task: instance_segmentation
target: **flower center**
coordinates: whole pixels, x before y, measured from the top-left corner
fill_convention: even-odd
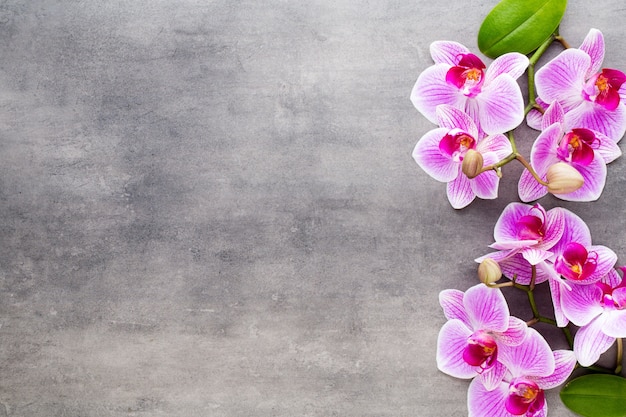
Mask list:
[[[588,252],[584,246],[575,242],[569,242],[565,248],[562,255],[557,258],[554,265],[557,272],[569,280],[579,281],[587,278],[595,271],[597,266],[598,256],[596,252]]]
[[[532,416],[543,407],[544,397],[543,390],[541,390],[535,382],[524,378],[516,378],[509,384],[509,393],[505,403],[506,410],[513,415],[526,415],[530,412]]]
[[[602,301],[604,308],[612,310],[626,310],[626,287],[620,286],[616,288],[612,288],[608,285],[604,283],[598,283],[603,292],[603,296]]]
[[[602,72],[591,78],[585,86],[583,95],[587,100],[592,101],[608,110],[615,110],[620,103],[620,99],[619,90],[623,83],[626,82],[626,74],[618,70],[604,68]]]
[[[545,213],[536,205],[531,208],[531,209],[529,214],[523,216],[517,220],[517,224],[518,238],[521,240],[532,240],[541,241],[545,235]],[[538,212],[543,217],[541,218],[531,213]]]
[[[557,155],[562,161],[575,163],[581,165],[587,166],[594,160],[594,153],[593,146],[599,142],[594,133],[590,130],[582,128],[576,128],[564,135],[559,144],[557,151]]]
[[[471,136],[469,134],[458,129],[453,129],[440,140],[439,147],[442,153],[449,155],[455,162],[462,162],[464,156],[469,149],[476,149],[476,140]]]
[[[497,357],[497,345],[495,339],[485,331],[479,330],[470,336],[467,341],[467,345],[463,353],[463,358],[466,363],[473,366],[480,366],[483,370],[491,368],[495,364]]]
[[[455,86],[461,90],[465,96],[473,97],[480,93],[482,85],[484,81],[484,70],[486,67],[484,63],[475,55],[471,54],[460,54],[457,66],[454,66],[449,69],[446,75],[446,82]]]

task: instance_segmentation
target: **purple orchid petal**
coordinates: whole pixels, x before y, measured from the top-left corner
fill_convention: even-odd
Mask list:
[[[544,175],[548,170],[550,166],[560,161],[557,155],[557,149],[563,136],[563,132],[560,123],[554,123],[542,131],[535,140],[531,149],[531,163],[533,167],[538,173],[540,175]]]
[[[564,116],[565,114],[562,107],[558,101],[553,101],[549,106],[543,115],[541,122],[541,129],[543,130],[547,129],[551,125],[556,123],[561,124],[564,122]]]
[[[440,292],[439,297],[439,301],[445,316],[449,320],[458,319],[469,327],[470,326],[470,322],[464,307],[463,302],[464,293],[462,291],[454,289],[447,289]]]
[[[485,75],[485,84],[489,83],[502,74],[507,74],[516,80],[518,78],[525,72],[529,64],[529,60],[526,56],[515,52],[502,55],[494,60],[490,65]]]
[[[447,183],[447,196],[449,201],[453,208],[458,209],[462,209],[471,203],[476,197],[471,187],[470,180],[464,175],[460,175],[455,179]]]
[[[503,332],[507,329],[509,321],[509,309],[505,297],[499,289],[490,288],[483,284],[479,284],[470,288],[466,291],[463,299],[465,310],[467,313],[473,329],[478,330],[487,330],[495,332]]]
[[[526,336],[527,331],[528,327],[526,323],[522,320],[516,317],[510,316],[507,330],[501,333],[498,333],[497,336],[498,341],[504,344],[515,346],[521,344]]]
[[[506,206],[498,219],[494,228],[494,237],[496,242],[505,241],[513,241],[518,240],[518,228],[517,223],[519,219],[528,214],[532,206],[525,204],[513,202]]]
[[[529,127],[536,130],[543,130],[542,124],[543,120],[543,113],[533,108],[528,114],[526,120]],[[536,97],[536,102],[538,106],[545,110],[549,107],[549,103],[544,102],[540,97]]]
[[[580,172],[584,180],[582,187],[572,193],[555,195],[560,199],[567,201],[576,201],[585,202],[594,201],[598,199],[602,193],[606,182],[607,169],[605,164],[601,158],[596,158],[588,165],[571,164]]]
[[[447,104],[457,108],[464,108],[467,98],[455,87],[449,84],[444,80],[447,72],[450,67],[445,64],[437,64],[426,69],[420,74],[412,90],[410,98],[413,104],[418,111],[432,123],[437,123],[436,109],[438,105]]]
[[[518,192],[520,199],[524,202],[531,202],[536,200],[546,195],[547,193],[547,188],[538,182],[528,170],[524,170],[521,175],[518,184]],[[540,177],[545,181],[545,174]]]
[[[497,134],[488,136],[482,139],[478,142],[476,150],[482,153],[482,154],[486,154],[490,152],[496,155],[497,162],[503,159],[508,156],[513,152],[511,144],[508,138],[502,134]],[[485,163],[486,166],[489,163]]]
[[[527,336],[522,344],[515,346],[501,345],[499,351],[499,361],[506,365],[513,376],[530,376],[543,377],[551,375],[555,369],[555,362],[552,350],[542,335],[533,328],[528,328]]]
[[[576,364],[576,356],[573,351],[569,350],[554,350],[555,370],[553,374],[547,377],[533,378],[541,389],[545,390],[554,388],[564,383],[571,374]]]
[[[576,49],[571,48],[563,51],[556,57],[541,68],[536,72],[535,83],[538,95],[543,100],[550,103],[555,100],[559,101],[563,109],[566,113],[583,101],[581,94],[585,83],[585,78],[588,70],[591,64],[591,59],[587,53]]]
[[[586,128],[603,134],[616,143],[620,141],[626,131],[626,105],[622,102],[614,111],[608,111],[601,106],[599,106],[592,102],[585,101],[565,114],[565,122],[566,126],[572,126],[582,128]]]
[[[448,182],[453,180],[459,175],[460,169],[460,165],[449,156],[442,153],[439,147],[441,139],[447,134],[448,130],[444,128],[437,128],[426,133],[417,143],[412,153],[412,157],[421,168],[430,176],[436,180],[442,182]]]
[[[522,256],[527,260],[530,265],[536,265],[545,260],[549,258],[552,254],[552,252],[544,250],[537,248],[527,248],[521,251]]]
[[[508,390],[509,384],[504,382],[499,384],[493,389],[489,390],[483,385],[479,379],[474,379],[470,384],[468,391],[468,417],[512,417],[505,407],[505,402],[508,396]]]
[[[473,191],[476,196],[482,199],[495,199],[498,195],[498,189],[500,178],[495,171],[492,170],[485,172],[470,180],[470,184]],[[494,153],[487,153],[483,155],[484,159],[484,166],[498,162],[499,160]]]
[[[591,59],[591,64],[588,72],[585,78],[589,78],[600,71],[604,59],[605,49],[605,45],[603,35],[599,30],[593,28],[588,32],[579,49],[587,53]]]
[[[602,295],[602,290],[596,285],[581,285],[571,284],[571,290],[566,290],[561,292],[561,306],[566,317],[578,326],[584,326],[590,323],[593,319],[602,314],[603,310],[601,305]]]
[[[617,287],[622,283],[622,279],[616,270],[611,270],[606,276],[602,278],[602,282],[608,285],[612,288],[616,288]]]
[[[596,245],[588,248],[590,254],[595,257],[595,267],[592,273],[577,283],[582,284],[591,284],[599,281],[604,276],[608,274],[614,267],[618,259],[616,253],[608,247],[600,245]]]
[[[565,226],[563,233],[559,242],[550,250],[557,256],[561,255],[570,242],[575,242],[585,247],[590,246],[592,242],[590,230],[584,221],[579,216],[568,210],[563,209],[563,214]]]
[[[451,41],[435,41],[430,46],[430,53],[432,58],[436,64],[443,63],[452,66],[456,66],[461,55],[470,53],[469,49],[459,43]]]
[[[600,355],[608,350],[611,345],[615,342],[615,338],[607,335],[603,333],[602,329],[605,323],[606,319],[605,315],[601,315],[585,326],[581,327],[577,332],[574,339],[574,351],[577,357],[578,362],[583,366],[590,366],[598,361]]]
[[[594,132],[596,139],[596,146],[595,150],[596,154],[600,156],[604,161],[607,164],[611,162],[620,157],[622,153],[620,148],[615,142],[605,135],[599,132]]]
[[[513,379],[509,385],[509,394],[505,402],[505,407],[512,415],[521,416],[526,416],[530,415],[534,416],[545,407],[545,394],[531,378],[525,377]]]
[[[608,336],[616,338],[626,338],[626,310],[611,310],[604,313],[607,317],[602,330]]]
[[[487,390],[492,390],[497,388],[502,381],[507,372],[507,368],[500,362],[496,362],[494,366],[487,371],[483,372],[478,375],[478,378]]]
[[[545,249],[550,249],[560,240],[565,228],[565,216],[564,211],[566,210],[559,207],[555,207],[547,212],[545,224],[545,234],[542,241],[538,247]]]
[[[561,297],[561,291],[567,291],[567,289],[562,287],[564,286],[561,280],[557,278],[557,279],[549,279],[549,285],[551,293],[551,298],[553,305],[555,318],[558,327],[565,327],[570,322],[564,313],[562,308]]]
[[[499,264],[504,275],[511,278],[516,277],[516,282],[526,286],[531,282],[532,276],[532,267],[528,261],[520,254],[515,255],[507,258],[499,262]],[[544,282],[550,278],[542,266],[546,262],[542,262],[536,265],[535,283],[538,284]]]
[[[524,119],[524,101],[519,86],[515,80],[507,74],[501,74],[490,83],[482,88],[482,93],[474,99],[479,103],[480,111],[479,116],[480,122],[480,126],[488,135],[502,133],[512,130],[520,124]]]
[[[528,240],[513,240],[496,242],[488,246],[491,248],[501,250],[514,250],[518,252],[527,247],[535,245],[538,243],[538,240],[526,239]]]
[[[478,130],[472,118],[458,108],[448,105],[443,104],[436,107],[437,122],[441,128],[458,129],[467,133],[474,138],[478,138]]]
[[[442,327],[438,335],[436,360],[438,369],[442,372],[457,378],[467,379],[475,377],[479,368],[470,365],[463,360],[463,353],[467,345],[467,339],[471,336],[472,332],[459,320],[448,320]]]

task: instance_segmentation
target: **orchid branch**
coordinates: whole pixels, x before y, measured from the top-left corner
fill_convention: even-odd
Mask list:
[[[623,340],[622,338],[618,338],[616,339],[617,347],[617,352],[616,363],[615,374],[620,374],[622,370],[623,350]]]

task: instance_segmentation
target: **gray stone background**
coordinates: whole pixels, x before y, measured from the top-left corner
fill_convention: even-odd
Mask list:
[[[515,200],[519,166],[506,166],[498,201],[477,201],[463,211],[453,211],[445,198],[445,186],[429,178],[409,157],[418,138],[432,127],[411,105],[408,94],[419,73],[432,63],[427,49],[433,40],[458,40],[476,52],[476,34],[481,21],[497,1],[406,1],[324,0],[300,1],[120,0],[0,1],[0,416],[427,416],[466,416],[466,383],[437,372],[434,359],[437,333],[444,320],[437,297],[444,288],[466,289],[476,282],[474,258],[489,251],[494,223],[505,205]],[[626,69],[625,31],[626,9],[622,0],[571,1],[560,32],[576,47],[592,26],[603,30],[607,43],[605,66]],[[626,261],[624,202],[625,166],[623,158],[610,165],[606,191],[596,204],[566,204],[548,196],[539,202],[548,208],[559,205],[575,211],[590,225],[595,243],[610,246]],[[551,417],[571,416],[553,390],[548,396]],[[536,133],[521,128],[517,133],[518,146],[527,153]],[[526,318],[529,312],[523,298],[511,293],[512,311]],[[549,336],[556,347],[562,339]]]

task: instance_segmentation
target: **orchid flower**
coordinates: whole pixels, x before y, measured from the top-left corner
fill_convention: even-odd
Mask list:
[[[544,391],[561,385],[570,375],[576,363],[574,352],[567,350],[559,350],[552,352],[543,337],[534,329],[529,329],[528,336],[524,343],[515,347],[502,348],[502,360],[507,363],[508,371],[500,384],[494,389],[488,390],[477,378],[471,382],[468,392],[468,401],[469,417],[547,417],[547,407]]]
[[[494,228],[494,234],[495,242],[490,247],[498,250],[475,260],[479,263],[487,257],[497,261],[504,275],[511,278],[515,277],[516,281],[521,284],[530,284],[532,277],[532,265],[539,266],[536,270],[535,282],[539,283],[547,280],[549,276],[546,270],[545,261],[554,254],[549,251],[561,238],[565,229],[565,214],[566,210],[558,207],[547,211],[539,204],[531,205],[514,202],[505,207]]]
[[[506,300],[499,289],[489,288],[481,283],[468,289],[465,293],[451,289],[442,291],[439,297],[441,305],[448,320],[440,331],[437,344],[437,363],[439,370],[454,377],[466,379],[478,377],[488,389],[497,386],[502,379],[506,368],[499,360],[499,353],[503,346],[512,346],[521,344],[525,339],[528,328],[525,322],[510,315]]]
[[[435,64],[422,72],[419,76],[411,93],[411,102],[430,122],[437,123],[436,109],[438,105],[447,104],[459,109],[470,115],[476,123],[479,130],[489,135],[510,131],[520,124],[524,117],[524,101],[516,79],[523,74],[529,63],[528,57],[518,53],[505,54],[495,60],[488,69],[484,63],[466,47],[456,42],[446,41],[435,41],[430,46],[430,52]]]
[[[561,105],[565,113],[565,122],[566,130],[573,128],[583,128],[602,133],[616,143],[622,138],[626,130],[626,105],[623,101],[626,97],[620,89],[626,80],[626,74],[618,70],[601,68],[605,52],[604,37],[598,29],[591,29],[579,49],[573,48],[566,49],[536,72],[535,79],[536,90],[541,102],[550,103],[557,100]],[[536,111],[528,117],[529,125],[536,127],[538,116]]]
[[[559,198],[570,201],[592,201],[598,199],[604,188],[607,173],[606,164],[621,156],[621,152],[617,144],[602,133],[589,129],[576,127],[565,132],[565,116],[562,106],[555,100],[547,109],[542,120],[542,131],[532,146],[531,155],[531,164],[535,171],[542,179],[546,180],[548,169],[557,162],[564,162],[574,167],[582,176],[584,180],[583,186],[572,193],[555,195]],[[530,172],[525,169],[520,178],[518,188],[520,199],[525,202],[533,201],[547,194],[547,188],[536,181]]]
[[[616,270],[612,269],[600,282],[590,285],[573,285],[570,291],[562,291],[561,297],[563,312],[573,323],[580,327],[575,336],[574,343],[574,351],[580,364],[584,366],[589,366],[597,362],[601,354],[605,352],[615,342],[616,338],[626,338],[626,280],[620,277]],[[625,268],[621,266],[623,273]]]
[[[427,132],[417,143],[412,154],[413,158],[424,171],[436,180],[447,183],[447,196],[452,206],[457,210],[470,204],[477,196],[484,199],[492,199],[497,198],[499,179],[495,171],[487,171],[472,179],[463,174],[461,170],[462,161],[467,151],[471,149],[480,152],[486,165],[496,163],[511,153],[512,149],[509,140],[501,134],[485,137],[481,136],[473,120],[465,113],[449,105],[441,105],[436,109],[437,120],[440,127]]]

